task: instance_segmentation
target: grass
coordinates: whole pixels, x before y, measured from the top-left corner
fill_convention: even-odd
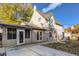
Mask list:
[[[79,56],[79,41],[68,41],[65,43],[51,43],[44,45],[44,46],[56,49],[60,50],[74,54],[75,54]]]

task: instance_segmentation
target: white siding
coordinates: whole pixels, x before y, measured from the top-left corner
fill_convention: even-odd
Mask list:
[[[42,17],[35,9],[34,12],[30,21],[30,24],[34,24],[35,25],[38,27],[43,28],[44,26],[47,22],[44,17]],[[41,24],[42,22],[43,26]],[[40,17],[40,21],[39,19]]]

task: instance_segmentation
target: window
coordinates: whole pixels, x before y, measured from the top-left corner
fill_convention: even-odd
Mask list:
[[[40,32],[40,40],[42,40],[42,32]]]
[[[16,28],[7,28],[7,39],[16,39]]]
[[[39,32],[37,32],[37,40],[39,40]]]
[[[37,40],[42,40],[42,32],[37,32]]]
[[[30,29],[25,29],[25,38],[30,38]]]
[[[18,12],[14,12],[14,15],[11,17],[14,17],[14,19],[19,19],[21,16],[22,15]]]
[[[0,41],[2,41],[2,33],[0,33]]]

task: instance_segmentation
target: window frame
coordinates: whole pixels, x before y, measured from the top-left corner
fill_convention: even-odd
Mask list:
[[[29,39],[31,35],[30,34],[30,29],[25,29],[25,36],[26,40],[28,37]]]
[[[7,40],[16,39],[17,37],[17,32],[16,28],[7,28]],[[12,33],[12,31],[13,31],[13,32]]]
[[[42,40],[43,36],[43,32],[41,31],[39,32],[37,32],[37,40]]]

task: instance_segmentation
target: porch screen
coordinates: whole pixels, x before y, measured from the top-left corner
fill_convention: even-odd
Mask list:
[[[7,39],[16,39],[16,28],[7,28]]]

